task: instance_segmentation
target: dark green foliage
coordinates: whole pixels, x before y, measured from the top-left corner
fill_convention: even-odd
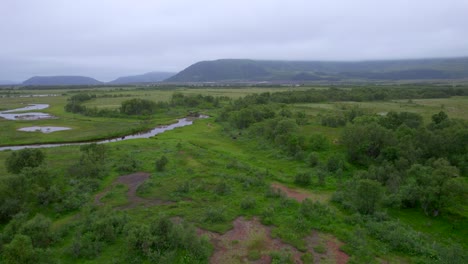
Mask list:
[[[117,169],[120,173],[131,173],[139,171],[139,170],[141,166],[141,162],[137,159],[136,159],[134,155],[130,154],[126,154],[116,163]]]
[[[380,183],[374,180],[366,179],[360,179],[356,177],[344,183],[338,191],[333,195],[333,200],[341,204],[345,208],[351,210],[356,211],[362,214],[374,214],[379,208],[381,204],[383,197],[383,189]]]
[[[270,253],[271,259],[271,263],[274,264],[293,264],[294,262],[291,253],[285,250],[283,251],[275,251]]]
[[[313,152],[312,153],[311,152],[307,158],[307,162],[310,167],[314,167],[318,165],[319,161],[319,158],[317,154]]]
[[[209,108],[218,107],[219,105],[219,99],[218,97],[214,97],[210,95],[205,96],[200,94],[196,95],[185,95],[177,92],[172,95],[171,102],[170,101],[171,106],[179,106],[190,107]]]
[[[189,263],[202,263],[207,261],[211,251],[211,247],[206,238],[197,236],[194,227],[184,222],[176,224],[166,217],[162,217],[148,224],[132,224],[126,227],[126,241],[131,253],[142,256],[153,263],[175,263],[177,255],[173,253],[177,252],[184,254],[186,259],[191,260]]]
[[[311,136],[309,140],[309,148],[314,151],[323,151],[328,149],[330,144],[328,140],[324,135],[320,134],[315,134]]]
[[[225,211],[224,213],[225,209],[224,207],[210,207],[205,210],[204,218],[203,221],[205,222],[212,223],[216,223],[223,222],[226,220]]]
[[[306,199],[302,201],[299,211],[300,215],[301,215],[307,219],[314,222],[315,226],[318,227],[318,224],[323,225],[327,225],[331,223],[334,219],[334,215],[328,206],[318,201],[313,202],[313,201],[309,199]]]
[[[73,256],[79,258],[93,259],[99,255],[105,245],[113,243],[123,231],[125,225],[128,221],[128,217],[123,213],[107,210],[95,211],[89,210],[84,212],[86,213],[75,231],[74,237],[69,249],[69,253]]]
[[[123,101],[120,108],[120,112],[123,114],[130,115],[148,115],[153,114],[156,110],[156,103],[152,101],[144,99],[135,98],[129,100]]]
[[[342,155],[334,154],[328,160],[326,165],[329,172],[335,172],[341,169],[341,170],[344,169],[344,162],[342,157],[340,156]]]
[[[222,181],[215,186],[215,190],[214,190],[217,195],[222,195],[222,196],[230,194],[232,190],[231,189],[229,185],[228,185],[226,181]]]
[[[402,125],[404,125],[408,127],[413,129],[421,127],[423,120],[421,115],[415,113],[405,112],[401,112],[399,113],[391,111],[383,118],[381,119],[379,123],[386,128],[395,130],[396,129]]]
[[[434,161],[431,167],[417,164],[413,165],[407,172],[408,176],[407,183],[404,188],[401,189],[401,195],[403,204],[410,207],[415,207],[418,203],[427,215],[437,216],[440,211],[451,205],[462,201],[466,197],[467,191],[466,185],[456,179],[459,174],[458,168],[451,166],[445,159],[439,159]]]
[[[18,174],[23,168],[28,167],[37,167],[43,163],[45,156],[43,152],[39,149],[33,149],[28,148],[12,152],[5,162],[6,167],[8,172]]]
[[[341,115],[324,115],[326,116],[321,116],[321,123],[323,126],[334,127],[341,127],[346,125],[347,120],[345,116]]]
[[[108,167],[106,162],[107,156],[107,146],[101,144],[91,143],[93,144],[84,145],[79,148],[82,153],[79,162],[69,167],[69,173],[73,176],[79,178],[102,178],[108,171]]]
[[[357,211],[363,214],[373,214],[378,208],[380,204],[382,197],[382,191],[381,186],[378,182],[371,180],[363,179],[358,181],[354,195],[353,204]]]
[[[165,170],[166,166],[167,165],[169,161],[165,155],[161,156],[157,161],[156,159],[155,166],[157,171],[161,172]]]
[[[46,217],[41,214],[37,214],[35,217],[23,224],[19,230],[19,233],[27,236],[31,238],[32,243],[34,247],[44,248],[50,245],[53,241],[53,235],[50,230],[52,222],[50,219]]]
[[[43,255],[42,251],[33,247],[31,240],[28,236],[19,234],[14,237],[10,244],[5,245],[3,252],[3,260],[5,264],[26,264],[47,263],[41,255]],[[49,263],[53,261],[50,258]]]
[[[312,178],[310,174],[311,173],[300,173],[296,174],[294,182],[298,185],[305,186],[309,186],[311,184]]]
[[[358,164],[365,165],[379,157],[385,148],[393,146],[396,144],[396,140],[393,134],[387,129],[375,123],[369,123],[371,124],[358,125],[354,124],[345,128],[341,141],[347,150],[350,161]]]
[[[255,198],[251,197],[246,197],[241,201],[240,205],[241,209],[245,210],[252,209],[256,207],[256,202]]]
[[[176,190],[177,193],[182,194],[186,194],[190,192],[191,186],[189,181],[186,181],[178,185],[177,189]]]
[[[446,113],[442,111],[439,112],[439,113],[432,116],[432,120],[434,124],[438,125],[447,120],[448,120],[448,117]]]

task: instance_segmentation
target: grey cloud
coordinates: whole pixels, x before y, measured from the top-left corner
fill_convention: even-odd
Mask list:
[[[63,0],[30,1],[26,0],[1,0],[0,5],[0,79],[22,80],[34,75],[46,75],[65,74],[87,75],[103,80],[109,80],[119,76],[156,70],[176,71],[200,60],[224,58],[280,59],[297,60],[352,60],[468,56],[468,2],[463,0],[412,0],[374,1],[368,0],[287,0],[198,0],[162,0],[158,1],[144,0],[83,0],[79,1]]]

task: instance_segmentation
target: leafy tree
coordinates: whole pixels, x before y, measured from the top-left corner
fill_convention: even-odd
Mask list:
[[[444,111],[440,111],[439,113],[432,116],[432,119],[433,123],[437,125],[440,124],[446,120],[448,120],[448,116]]]
[[[327,170],[331,172],[335,172],[340,169],[343,169],[344,167],[344,163],[342,157],[339,155],[335,154],[330,157],[327,162]]]
[[[310,167],[314,167],[318,165],[319,161],[319,158],[317,154],[313,152],[311,153],[310,153],[307,159],[307,162]]]
[[[309,140],[309,146],[311,150],[316,151],[323,151],[328,149],[330,144],[328,140],[324,135],[320,134],[315,134],[311,136]]]
[[[421,126],[423,122],[423,119],[421,115],[414,113],[406,112],[402,112],[398,113],[393,111],[391,111],[383,118],[381,119],[379,123],[386,128],[395,130],[396,129],[402,125],[404,125],[410,128],[417,128]]]
[[[84,145],[79,148],[82,153],[79,161],[75,164],[69,167],[69,172],[72,176],[80,178],[101,178],[107,173],[108,169],[106,160],[108,151],[106,146],[104,144],[100,144],[92,143],[93,144]]]
[[[396,145],[396,140],[394,134],[389,130],[375,123],[371,123],[369,124],[361,125],[357,124],[350,126],[345,129],[341,140],[346,147],[350,161],[360,164],[365,165],[379,157],[384,149],[388,147]]]
[[[121,107],[120,109],[121,113],[129,115],[148,115],[153,114],[156,110],[156,103],[152,101],[144,99],[134,98],[136,99],[132,99],[128,100],[122,102]]]
[[[457,179],[459,172],[457,168],[450,165],[448,161],[444,159],[438,159],[433,162],[432,167],[415,164],[408,171],[408,180],[407,187],[403,188],[403,201],[407,204],[415,204],[415,200],[419,203],[421,207],[427,215],[437,216],[440,212],[442,210],[456,203],[456,201],[461,201],[465,197],[467,192],[466,185],[461,181],[457,181]]]
[[[5,162],[6,167],[8,172],[16,174],[20,173],[23,168],[28,167],[37,167],[43,163],[45,156],[43,152],[39,149],[31,149],[27,148],[21,150],[12,152]]]
[[[25,235],[17,234],[13,239],[10,244],[8,244],[4,247],[3,254],[3,258],[6,264],[28,264],[30,263],[33,264],[37,263],[37,256],[32,244],[31,238]]]
[[[40,247],[44,248],[48,246],[53,240],[53,236],[50,229],[52,222],[50,219],[41,214],[37,214],[36,216],[28,221],[20,227],[19,233],[27,236],[31,238],[32,243],[34,247]]]
[[[307,186],[311,184],[311,179],[312,181],[311,175],[308,173],[297,173],[295,177],[295,183],[302,186]]]
[[[365,179],[360,179],[357,183],[356,190],[354,191],[354,195],[353,204],[357,211],[363,214],[373,214],[376,210],[381,202],[383,191],[379,182],[373,180]]]

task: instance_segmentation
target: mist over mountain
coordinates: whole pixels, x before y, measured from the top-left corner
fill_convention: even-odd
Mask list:
[[[169,72],[150,72],[143,74],[139,75],[129,76],[120,77],[112,81],[108,82],[110,84],[127,84],[148,83],[152,83],[161,81],[171,77],[177,73]]]
[[[188,67],[165,81],[170,82],[205,82],[228,81],[318,81],[361,80],[410,80],[453,79],[468,78],[468,58],[462,58],[426,59],[404,60],[369,61],[340,62],[336,61],[270,61],[239,59],[224,59],[198,62]]]
[[[69,85],[98,85],[103,83],[91,77],[81,76],[35,76],[28,79],[21,84],[31,86],[43,86],[48,85],[52,86]]]

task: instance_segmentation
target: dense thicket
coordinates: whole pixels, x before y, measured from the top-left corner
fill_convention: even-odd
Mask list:
[[[366,169],[358,173],[338,190],[335,199],[346,207],[364,214],[372,214],[382,205],[393,207],[410,207],[421,208],[427,215],[436,216],[465,199],[467,194],[467,185],[460,177],[468,174],[468,122],[461,120],[451,120],[443,111],[433,114],[430,124],[423,124],[423,118],[419,114],[407,112],[390,112],[383,116],[354,108],[345,108],[334,116],[319,116],[322,125],[331,127],[346,126],[338,143],[346,149],[347,162]],[[234,101],[223,110],[217,120],[240,132],[231,133],[235,139],[235,133],[244,133],[249,136],[259,138],[280,148],[288,155],[305,161],[313,167],[312,172],[318,176],[319,183],[323,181],[323,170],[340,176],[345,167],[341,156],[331,156],[325,163],[319,164],[313,153],[327,148],[327,139],[301,133],[300,127],[306,123],[303,113],[290,111],[286,106],[277,103],[360,100],[407,99],[437,97],[464,94],[465,90],[438,88],[425,89],[419,88],[408,89],[388,88],[376,89],[362,88],[357,89],[335,89],[255,94]],[[306,186],[310,181],[306,173],[301,173],[296,176],[296,183]],[[375,199],[360,196],[373,194],[372,190],[380,190],[374,195]],[[384,188],[377,189],[376,185]]]

